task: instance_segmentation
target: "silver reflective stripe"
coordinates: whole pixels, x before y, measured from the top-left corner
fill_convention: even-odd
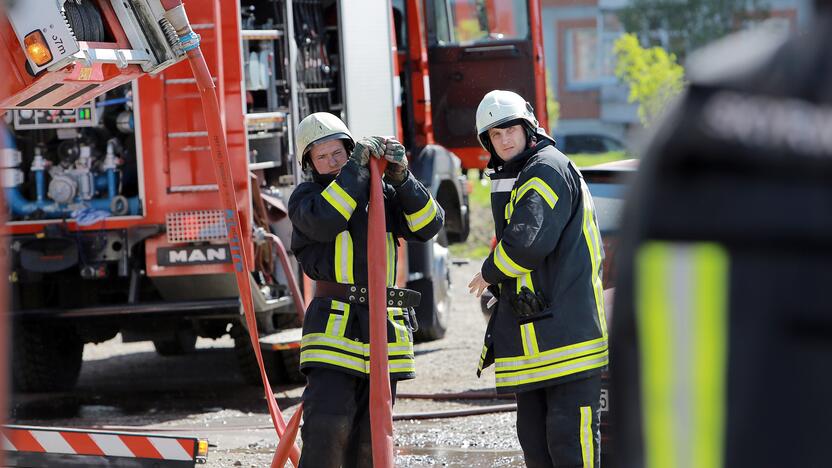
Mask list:
[[[586,406],[584,407],[580,407],[581,418],[580,429],[580,436],[582,456],[582,468],[595,468],[594,457],[594,435],[592,429],[593,416],[591,407]]]
[[[388,351],[391,352],[410,352],[412,353],[413,348],[412,344],[407,343],[409,344],[402,345],[398,345],[388,344]]]
[[[730,277],[730,258],[724,247],[713,243],[674,243],[653,241],[643,244],[637,252],[636,300],[643,410],[646,468],[662,468],[668,466],[683,468],[724,468],[725,415]]]
[[[508,192],[512,190],[514,185],[516,181],[516,178],[512,178],[508,179],[492,179],[491,193]]]
[[[535,372],[530,371],[513,373],[516,375],[502,375],[497,374],[496,379],[497,384],[501,385],[529,383],[544,380],[576,372],[584,368],[594,368],[593,366],[599,366],[605,364],[608,360],[606,353],[593,358],[563,365],[548,369]]]
[[[365,348],[367,346],[360,343],[351,342],[353,341],[346,339],[340,339],[319,334],[315,336],[307,338],[309,335],[302,337],[302,346],[321,345],[331,345],[337,348],[345,348],[358,354],[366,355]]]
[[[338,365],[365,373],[369,372],[369,363],[359,364],[364,360],[358,359],[352,359],[342,355],[338,355],[334,353],[323,353],[311,351],[305,351],[301,353],[301,362],[314,360],[332,363]]]
[[[507,368],[535,367],[543,364],[554,363],[605,349],[607,346],[607,340],[599,340],[598,342],[590,343],[576,347],[546,354],[540,354],[527,358],[515,357],[517,358],[501,358],[497,360],[496,365],[497,371],[511,371]]]
[[[523,341],[524,351],[525,355],[530,356],[535,354],[533,347],[533,343],[534,337],[532,334],[531,326],[532,327],[534,323],[529,323],[521,325],[521,332],[523,336]]]
[[[389,362],[389,369],[392,371],[414,371],[414,364],[411,360],[410,362],[400,363]]]

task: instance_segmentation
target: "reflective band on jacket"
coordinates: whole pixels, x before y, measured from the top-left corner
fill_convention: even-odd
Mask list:
[[[595,211],[591,196],[587,186],[582,178],[581,183],[583,203],[583,234],[586,242],[591,263],[591,280],[596,307],[596,311],[603,335],[607,336],[606,318],[604,300],[602,279],[601,274],[603,259],[601,254],[602,250],[602,243],[595,217]]]
[[[333,180],[322,192],[322,195],[348,222],[357,205],[356,201]]]
[[[507,372],[516,371],[524,369],[533,369],[572,359],[602,352],[606,353],[608,345],[606,338],[600,338],[588,341],[532,354],[533,355],[501,358],[495,359],[496,372]]]
[[[539,193],[549,206],[549,207],[553,209],[558,199],[557,195],[552,188],[541,179],[537,177],[533,177],[517,189],[517,193],[516,197],[513,197],[512,203],[516,204],[528,191],[533,190]]]
[[[515,178],[505,179],[492,179],[491,186],[491,193],[507,192],[511,191],[517,179]]]
[[[496,387],[504,387],[517,386],[549,380],[589,370],[603,367],[608,364],[608,355],[605,353],[593,355],[543,367],[514,372],[496,373]]]
[[[431,196],[425,206],[415,213],[411,214],[404,214],[409,227],[412,232],[418,231],[435,219],[436,215],[436,206],[432,196]]]
[[[525,356],[536,356],[539,352],[536,334],[533,321],[520,326],[520,330],[524,352]]]
[[[535,292],[535,290],[532,278],[531,273],[529,273],[516,279],[516,292],[519,293],[523,287],[527,287],[530,291]]]
[[[639,346],[646,468],[720,468],[724,466],[726,378],[727,368],[730,260],[724,248],[714,243],[690,243],[648,242],[637,251],[635,296],[637,326]]]
[[[394,287],[396,279],[396,249],[395,240],[393,234],[388,232],[386,242],[386,256],[387,260],[386,267],[387,278],[386,283],[386,287]]]
[[[502,241],[497,244],[494,254],[494,260],[495,264],[499,270],[509,277],[515,278],[522,276],[531,272],[531,270],[520,266],[507,255],[504,249]]]
[[[344,336],[346,331],[346,326],[349,320],[350,306],[348,303],[341,302],[336,300],[332,300],[331,305],[331,309],[341,311],[343,314],[330,313],[327,324],[326,333],[332,335]]]
[[[336,238],[335,245],[334,264],[336,281],[339,283],[350,284],[354,284],[353,265],[353,243],[352,238],[349,232],[345,230],[338,234]]]
[[[594,468],[594,435],[592,429],[593,416],[592,413],[592,408],[588,406],[580,407],[580,438],[582,458],[582,468]]]

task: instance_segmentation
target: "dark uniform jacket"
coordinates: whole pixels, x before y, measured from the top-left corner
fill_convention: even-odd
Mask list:
[[[603,250],[591,197],[579,171],[546,137],[541,142],[511,160],[493,174],[491,202],[498,244],[482,266],[483,278],[492,285],[499,285],[499,300],[488,324],[479,370],[495,362],[497,392],[506,393],[529,390],[599,373],[609,360],[601,278]],[[522,285],[542,295],[547,308],[541,313],[520,322],[512,311],[512,303]]]
[[[832,392],[832,311],[829,297],[832,257],[832,11],[827,10],[788,41],[762,29],[733,36],[704,49],[689,64],[690,86],[659,123],[643,157],[623,218],[615,306],[611,400],[612,440],[617,467],[830,467],[829,442],[832,438],[827,399]]]
[[[367,285],[367,254],[369,171],[349,160],[337,177],[316,176],[315,181],[301,183],[290,197],[288,209],[293,226],[292,249],[306,274],[312,279],[348,284]],[[346,298],[315,298],[310,304],[304,321],[301,356],[301,370],[317,367],[332,368],[360,376],[369,376],[369,322],[367,306],[344,302]],[[437,234],[443,224],[444,212],[425,187],[409,173],[407,179],[397,187],[383,183],[387,228],[387,287],[395,286],[398,238],[417,241],[427,241]],[[388,308],[388,348],[391,379],[413,378],[415,374],[412,334],[407,310]]]

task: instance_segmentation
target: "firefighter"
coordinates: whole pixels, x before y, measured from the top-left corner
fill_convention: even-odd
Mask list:
[[[832,316],[829,301],[829,266],[832,262],[832,226],[830,212],[832,187],[832,1],[816,1],[817,17],[792,38],[766,28],[734,34],[692,55],[687,66],[690,84],[657,127],[648,145],[629,198],[622,233],[612,333],[613,353],[611,404],[615,466],[631,468],[690,467],[704,468],[789,467],[830,467],[828,448],[832,432],[825,401],[832,392],[832,345]]]
[[[387,287],[395,299],[388,311],[388,346],[391,389],[395,398],[395,381],[415,377],[412,333],[415,326],[414,308],[419,302],[418,292],[395,288],[398,238],[423,242],[434,237],[443,225],[444,213],[429,191],[408,170],[404,146],[395,140],[378,137],[365,138],[356,142],[345,124],[331,113],[314,113],[302,120],[297,129],[297,154],[301,156],[302,167],[313,179],[299,185],[290,198],[288,208],[293,227],[292,249],[306,274],[316,282],[315,297],[309,305],[304,322],[300,366],[307,379],[307,385],[303,395],[304,421],[302,428],[303,449],[299,465],[304,468],[372,467],[369,415],[369,326],[367,290],[367,254],[369,179],[368,163],[371,157],[383,157],[388,161],[383,184],[386,217]]]
[[[527,467],[599,467],[599,417],[601,373],[608,362],[607,337],[601,281],[603,252],[592,199],[581,174],[571,161],[555,148],[553,139],[539,127],[531,106],[520,96],[510,91],[496,90],[485,95],[476,112],[476,130],[481,144],[492,156],[488,167],[493,169],[491,201],[498,243],[470,283],[471,292],[479,297],[487,287],[499,299],[488,323],[478,373],[494,362],[497,393],[517,393],[517,431]]]

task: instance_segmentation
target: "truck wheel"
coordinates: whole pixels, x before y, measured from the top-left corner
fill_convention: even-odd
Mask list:
[[[152,340],[157,353],[162,356],[177,356],[187,354],[194,351],[197,338],[196,334],[193,329],[189,328],[177,329],[173,336],[159,339]]]
[[[277,382],[291,384],[306,383],[305,375],[300,370],[300,348],[284,350],[275,352],[275,357],[277,370],[276,374]]]
[[[240,372],[245,382],[251,385],[261,385],[261,378],[259,368],[254,351],[252,348],[247,329],[241,324],[235,324],[229,332],[234,340],[234,349],[237,359]],[[275,365],[273,353],[263,353],[264,363],[269,381],[273,384],[280,381],[279,372]]]
[[[448,249],[435,240],[431,240],[430,245],[432,252],[432,263],[431,276],[408,283],[408,287],[419,291],[422,295],[420,305],[416,308],[416,312],[419,328],[415,334],[415,340],[420,341],[431,341],[443,338],[446,332],[447,323],[451,307],[450,278]]]
[[[69,390],[75,386],[81,369],[84,344],[72,325],[49,323],[16,323],[13,331],[12,370],[13,386],[15,390],[25,392],[43,392]]]

